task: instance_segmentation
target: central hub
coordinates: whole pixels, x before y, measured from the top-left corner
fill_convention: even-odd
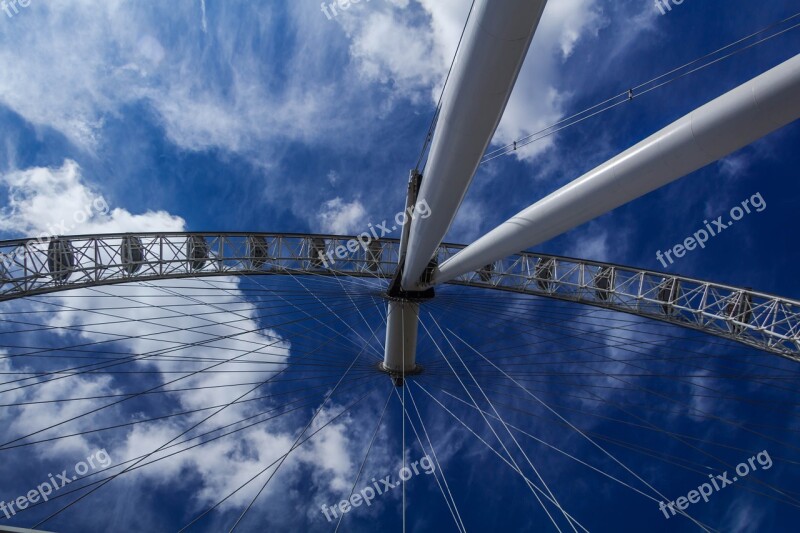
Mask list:
[[[419,303],[414,301],[395,299],[389,299],[387,314],[387,324],[385,344],[385,356],[382,365],[382,369],[391,375],[401,375],[413,373],[417,367],[415,362],[419,319]]]
[[[394,385],[398,387],[403,386],[405,378],[423,373],[424,369],[422,366],[415,364],[413,369],[409,371],[403,371],[397,372],[386,367],[383,362],[377,364],[378,370],[389,375]]]
[[[418,290],[404,290],[401,284],[406,252],[410,236],[410,220],[406,219],[400,241],[397,270],[386,294],[388,302],[387,311],[385,349],[384,361],[379,365],[379,369],[389,375],[396,386],[402,386],[405,376],[419,374],[422,370],[416,363],[416,355],[420,304],[435,297],[435,293],[430,282],[436,265],[436,261],[431,261],[424,277],[420,282]],[[406,201],[406,208],[413,220],[417,196],[423,176],[415,169],[410,176]]]

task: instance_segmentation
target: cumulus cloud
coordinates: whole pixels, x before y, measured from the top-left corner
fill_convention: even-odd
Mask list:
[[[341,235],[349,235],[362,231],[366,225],[366,211],[361,201],[357,199],[350,202],[346,202],[341,198],[337,197],[324,203],[321,210],[317,215],[317,226],[320,232]]]
[[[133,214],[122,208],[111,208],[103,195],[86,181],[78,164],[71,160],[65,160],[61,167],[55,168],[37,167],[9,172],[0,176],[0,184],[8,189],[8,202],[0,211],[0,231],[24,237],[35,236],[44,233],[50,235],[101,233],[169,231],[185,231],[185,223],[183,219],[162,211]]]
[[[51,447],[35,447],[40,456],[69,464],[100,443],[117,463],[152,452],[215,411],[206,408],[226,405],[291,363],[291,343],[279,333],[260,324],[257,308],[251,305],[233,277],[208,280],[181,280],[105,287],[99,292],[88,288],[50,297],[47,303],[13,302],[17,311],[32,311],[50,330],[37,336],[38,344],[101,346],[102,352],[137,355],[141,360],[114,369],[155,372],[161,384],[186,374],[187,365],[198,370],[216,365],[212,370],[183,379],[174,386],[199,389],[171,395],[158,413],[202,410],[184,416],[136,425],[104,438],[95,434],[56,441]],[[75,223],[74,232],[99,233],[138,231],[185,231],[185,221],[166,212],[136,214],[106,205],[104,210],[94,211],[85,207],[95,205],[103,192],[89,185],[78,164],[68,160],[58,168],[32,168],[14,171],[0,177],[0,181],[8,190],[9,202],[3,211],[2,231],[27,235],[45,232],[64,219]],[[287,451],[295,439],[296,426],[303,421],[290,418],[285,424],[259,425],[237,434],[237,438],[224,438],[159,463],[160,467],[141,469],[132,477],[177,489],[182,478],[193,485],[193,506],[205,509]],[[7,441],[103,406],[109,400],[38,404],[30,403],[79,396],[99,396],[130,393],[131,380],[122,383],[110,374],[98,372],[2,393],[2,403],[29,403],[0,411]],[[317,474],[317,490],[343,492],[352,476],[351,445],[360,432],[353,432],[348,417],[334,423],[281,467],[280,478],[264,494],[268,497],[285,482],[295,482],[303,469],[310,468]],[[154,416],[152,410],[140,413],[141,404],[132,401],[56,427],[36,438],[88,430],[129,420]],[[265,399],[229,406],[189,436],[231,424],[241,428],[241,421],[282,405],[281,399]],[[363,216],[363,206],[356,202],[347,204],[338,199],[328,204],[331,229],[348,230]],[[0,351],[0,372],[33,372],[42,370],[27,358],[24,363]],[[253,491],[241,491],[223,507],[237,507],[249,502]],[[342,410],[340,405],[326,405],[315,428]],[[270,394],[270,385],[260,387],[244,399]],[[74,210],[91,211],[81,223],[74,222]],[[216,287],[224,287],[208,302],[208,295]],[[153,460],[175,449],[153,455]],[[235,357],[238,362],[217,363]],[[132,390],[147,389],[146,383]],[[187,362],[202,357],[205,361]]]
[[[23,364],[8,351],[0,351],[0,370],[3,374],[0,397],[0,402],[4,404],[18,404],[12,408],[0,408],[0,422],[4,426],[3,443],[78,415],[87,410],[87,402],[41,403],[57,399],[74,396],[77,391],[86,396],[94,396],[119,393],[109,376],[87,375],[74,377],[70,380],[56,379],[45,384],[29,386],[36,382],[30,378],[22,380],[25,374],[34,375],[42,370],[29,361]],[[92,439],[87,436],[79,436],[68,439],[54,441],[47,446],[38,446],[33,449],[35,454],[41,458],[48,458],[80,456],[92,447]],[[69,433],[76,433],[94,428],[100,423],[109,422],[111,411],[105,415],[101,415],[93,420],[85,419],[77,420],[69,426]],[[32,438],[38,440],[58,435],[59,431],[39,433]]]
[[[412,16],[397,7],[388,4],[381,9],[373,10],[367,14],[350,13],[340,18],[351,40],[350,54],[357,64],[362,77],[371,83],[391,84],[395,98],[402,97],[418,102],[434,86],[441,81],[442,73],[447,63],[441,46],[429,25],[418,25]],[[463,5],[457,7],[453,1],[440,3],[444,11],[463,10]],[[387,39],[396,44],[392,46],[383,46]]]

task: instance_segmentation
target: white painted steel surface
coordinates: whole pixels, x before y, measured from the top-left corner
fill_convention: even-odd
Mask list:
[[[389,301],[388,306],[388,312],[385,345],[385,356],[382,369],[391,373],[413,373],[416,367],[415,361],[417,342],[419,314],[419,303],[404,301]]]
[[[519,213],[440,265],[433,278],[433,284],[443,283],[515,253],[548,240],[701,168],[800,118],[800,54],[701,107]]]
[[[463,199],[483,155],[501,119],[545,6],[547,0],[477,0],[442,101],[441,111],[431,146],[428,162],[418,198],[426,200],[431,209],[431,217],[413,220],[402,282],[403,289],[412,290],[447,232]]]

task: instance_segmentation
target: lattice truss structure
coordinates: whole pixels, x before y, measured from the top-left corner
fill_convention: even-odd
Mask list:
[[[361,243],[355,237],[295,234],[191,233],[152,233],[79,236],[26,241],[0,241],[0,301],[71,289],[139,281],[231,275],[332,275],[390,278],[396,274],[400,242],[394,238]],[[451,284],[504,290],[575,302],[655,319],[730,339],[800,362],[800,302],[741,288],[624,266],[534,253],[520,253],[453,279]],[[440,264],[463,249],[460,245],[444,244],[439,247],[434,263]]]

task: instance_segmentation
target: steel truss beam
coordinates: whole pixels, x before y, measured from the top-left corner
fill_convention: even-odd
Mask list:
[[[83,288],[134,282],[218,276],[279,275],[301,275],[352,276],[390,280],[395,273],[400,241],[393,239],[380,240],[365,246],[354,246],[355,238],[329,235],[217,233],[147,233],[63,237],[40,243],[36,241],[0,241],[0,301]],[[658,320],[729,339],[800,362],[800,301],[775,296],[740,288],[668,274],[612,264],[533,253],[517,254],[451,280],[449,284],[508,291],[579,303]],[[443,244],[436,253],[440,264],[464,249],[461,245]]]

